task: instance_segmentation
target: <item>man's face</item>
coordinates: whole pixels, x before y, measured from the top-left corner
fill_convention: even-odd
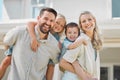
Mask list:
[[[55,20],[55,15],[53,13],[46,11],[43,13],[44,14],[38,17],[38,22],[40,30],[42,33],[46,34],[50,31],[51,27],[51,25],[52,27]]]

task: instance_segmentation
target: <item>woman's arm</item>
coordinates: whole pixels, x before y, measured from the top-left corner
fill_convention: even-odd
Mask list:
[[[87,72],[83,69],[82,68],[79,64],[78,61],[74,61],[72,64],[74,68],[76,73],[80,79],[85,80],[98,80],[95,78],[93,78],[91,74]]]
[[[90,75],[90,74],[86,72],[82,69],[77,61],[73,62],[72,64],[68,62],[64,59],[62,58],[60,61],[59,66],[65,70],[69,71],[76,74],[76,76],[77,74],[79,78],[83,80],[98,80],[94,78]]]
[[[27,28],[30,35],[31,41],[31,48],[33,51],[37,51],[37,50],[39,46],[39,44],[35,35],[35,30],[34,32],[35,28],[34,30],[36,24],[38,23],[36,22],[28,22],[27,24]]]
[[[64,59],[62,58],[60,61],[59,66],[65,70],[67,70],[73,73],[75,73],[75,71],[72,65],[73,64],[71,64]]]

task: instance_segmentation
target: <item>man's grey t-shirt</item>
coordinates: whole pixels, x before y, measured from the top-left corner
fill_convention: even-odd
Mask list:
[[[51,33],[49,33],[48,38],[45,40],[40,40],[39,37],[40,37],[38,32],[37,30],[37,26],[35,27],[35,31],[38,42],[40,42],[40,45],[37,51],[35,52],[32,51],[30,45],[31,39],[26,27],[24,26],[19,26],[21,27],[17,27],[9,31],[6,35],[4,39],[4,43],[11,46],[12,45],[14,45],[13,49],[12,58],[11,66],[9,75],[8,80],[42,80],[46,72],[47,66],[49,59],[51,59],[54,63],[58,62],[58,59],[57,58],[60,51],[59,49],[57,40],[53,37]]]

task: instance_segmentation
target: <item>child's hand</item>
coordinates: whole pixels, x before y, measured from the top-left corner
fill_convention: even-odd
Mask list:
[[[38,39],[32,39],[31,42],[31,48],[35,53],[40,45],[37,40]]]
[[[87,45],[87,41],[85,40],[83,40],[83,44],[86,45]]]

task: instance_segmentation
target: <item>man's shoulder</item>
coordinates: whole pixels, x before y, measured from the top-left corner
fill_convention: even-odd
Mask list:
[[[17,26],[10,31],[13,31],[15,33],[22,33],[26,30],[26,26],[24,25],[20,25],[22,26]]]
[[[49,31],[48,38],[49,39],[55,39],[55,38]]]
[[[58,44],[58,42],[56,38],[49,32],[48,36],[48,40],[50,43],[54,43]]]

